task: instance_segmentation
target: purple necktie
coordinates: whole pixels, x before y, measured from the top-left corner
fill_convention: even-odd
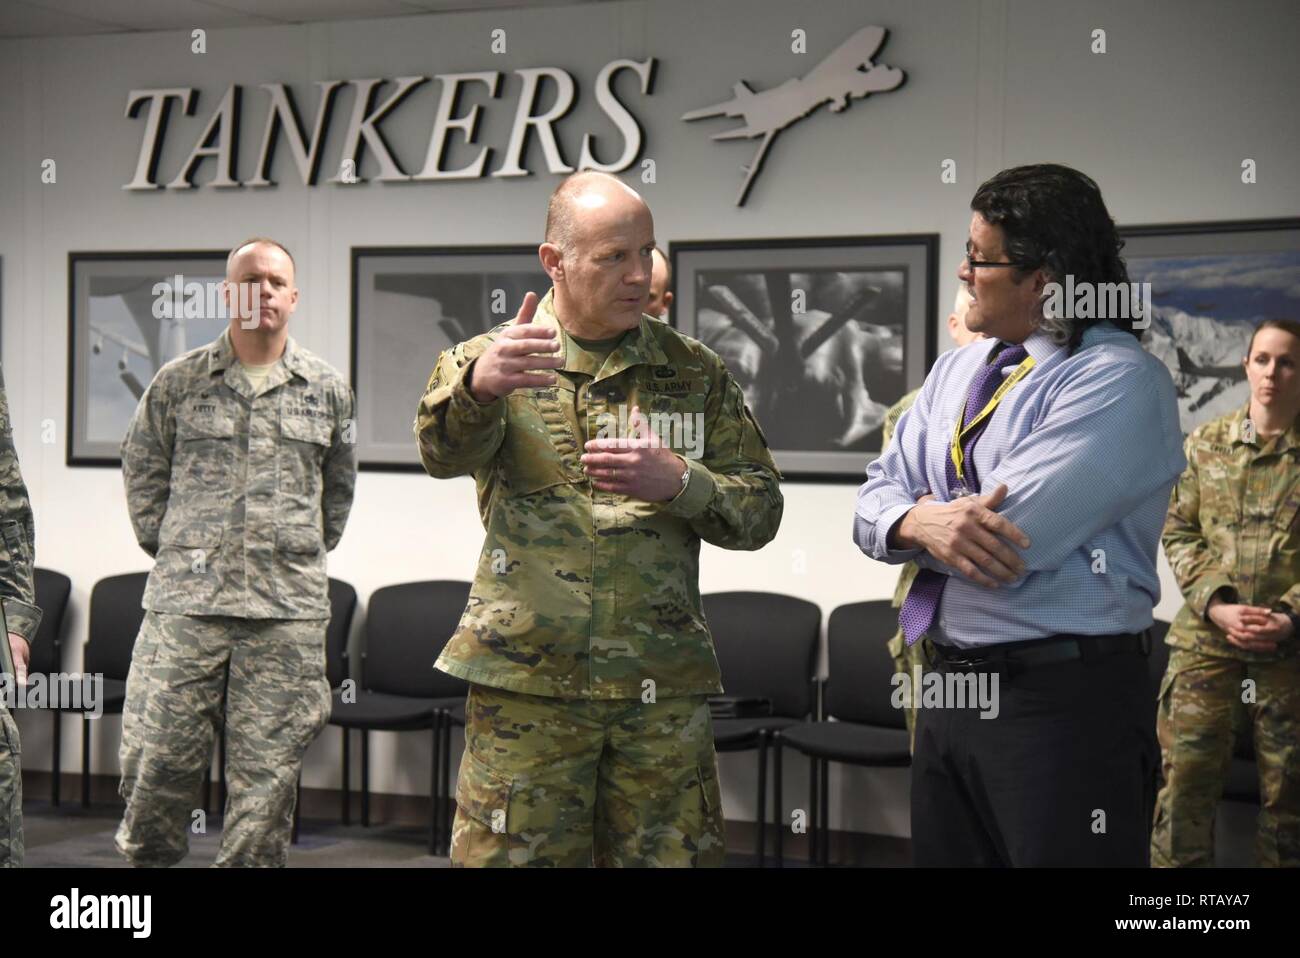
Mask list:
[[[909,647],[932,627],[948,576],[928,569],[920,569],[900,610],[900,624]],[[963,429],[987,404],[1003,381],[1000,371],[1005,367],[1020,363],[1028,354],[1022,345],[1004,347],[991,362],[978,371],[969,390],[962,420]],[[973,446],[991,418],[992,414],[962,440],[965,488],[975,492],[979,487],[971,456]],[[949,446],[946,442],[944,455],[950,497],[957,493],[959,485]]]

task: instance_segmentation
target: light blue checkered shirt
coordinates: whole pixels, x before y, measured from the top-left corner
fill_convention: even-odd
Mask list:
[[[1030,548],[1019,551],[1027,567],[1017,581],[992,589],[979,585],[922,550],[889,550],[886,540],[891,527],[928,491],[948,501],[945,461],[968,386],[993,349],[995,340],[979,341],[940,356],[912,407],[899,419],[891,446],[866,469],[867,480],[859,489],[853,532],[858,547],[870,557],[894,564],[913,559],[926,568],[949,575],[930,638],[964,648],[1064,634],[1095,635],[1138,632],[1153,623],[1152,609],[1160,596],[1156,553],[1173,486],[1186,466],[1174,386],[1168,370],[1130,334],[1104,323],[1089,328],[1073,356],[1038,330],[1024,344],[1036,367],[1004,396],[974,447],[973,460],[981,492],[988,493],[1004,482],[1010,491],[998,511],[1030,537]]]

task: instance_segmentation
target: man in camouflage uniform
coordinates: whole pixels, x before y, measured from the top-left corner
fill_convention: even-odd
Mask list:
[[[1162,541],[1186,602],[1169,631],[1170,660],[1160,691],[1158,722],[1165,781],[1157,800],[1151,855],[1153,866],[1213,866],[1213,823],[1232,753],[1234,721],[1243,717],[1253,726],[1262,802],[1256,844],[1259,865],[1300,866],[1300,651],[1296,631],[1300,595],[1300,323],[1270,320],[1255,330],[1245,363],[1253,397],[1247,406],[1196,428],[1186,440],[1187,469],[1173,495]]]
[[[33,582],[34,522],[27,491],[19,469],[2,375],[0,375],[0,593],[8,635],[0,641],[9,641],[17,676],[3,678],[5,690],[16,690],[17,678],[24,675],[28,663],[30,642],[34,640],[41,618],[41,610],[36,607]],[[19,732],[4,703],[0,700],[0,867],[19,867],[23,864],[24,846],[21,807],[22,799]]]
[[[337,545],[347,520],[355,483],[354,399],[345,381],[332,367],[295,343],[286,328],[298,298],[292,258],[278,243],[260,238],[236,246],[227,263],[227,302],[231,304],[232,322],[219,339],[163,366],[142,397],[121,449],[131,521],[141,547],[156,560],[142,601],[147,612],[133,652],[123,722],[121,793],[127,806],[116,840],[118,850],[136,865],[172,865],[184,857],[196,798],[210,761],[215,729],[225,720],[229,793],[217,866],[283,866],[286,861],[298,777],[304,752],[330,718],[330,690],[325,676],[324,643],[329,611],[325,554]]]
[[[697,584],[700,539],[728,549],[758,549],[776,534],[783,508],[776,467],[738,386],[714,351],[644,315],[655,236],[650,212],[637,194],[606,174],[579,173],[565,181],[552,197],[540,258],[554,285],[539,305],[530,293],[515,320],[442,353],[419,405],[415,426],[423,465],[436,478],[473,474],[486,535],[467,609],[436,666],[468,681],[466,749],[459,773],[451,855],[455,865],[720,866],[724,855],[722,815],[707,695],[723,690]],[[681,426],[661,439],[641,413]],[[624,425],[635,420],[637,436],[628,442]]]
[[[670,322],[669,313],[674,297],[671,287],[671,266],[665,253],[657,245],[653,252],[653,267],[651,278],[649,295],[644,313],[665,322]]]
[[[921,641],[907,647],[901,626],[889,641],[887,646],[895,665],[896,672],[908,675],[910,681],[914,680],[918,666],[924,671],[929,668]],[[964,320],[972,302],[968,288],[963,283],[956,295],[953,308],[947,319],[948,334],[958,348],[983,338],[985,334],[969,331]],[[919,387],[905,395],[885,413],[882,430],[882,451],[889,445],[899,420],[912,405],[920,392]],[[900,608],[919,570],[915,562],[910,561],[903,564],[891,603],[894,608]],[[909,703],[905,711],[910,743],[914,744],[916,707]],[[911,688],[916,691],[914,683]]]

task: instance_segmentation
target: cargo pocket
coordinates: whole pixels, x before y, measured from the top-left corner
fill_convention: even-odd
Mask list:
[[[204,401],[200,397],[177,411],[171,478],[174,492],[200,493],[229,485],[235,461],[235,421],[233,411],[215,399]]]
[[[21,812],[22,803],[21,780],[20,742],[17,726],[8,711],[0,706],[0,867],[20,867],[23,862],[24,845]]]
[[[284,714],[294,716],[295,736],[294,746],[300,756],[328,724],[333,709],[333,696],[326,674],[326,635],[328,619],[275,622],[274,629],[290,631],[280,648],[284,674],[284,684],[269,694],[278,699],[283,696]]]
[[[285,417],[280,422],[281,433],[286,441],[279,445],[279,467],[278,486],[281,492],[294,496],[302,496],[308,504],[319,500],[322,481],[322,466],[332,441],[332,422],[327,420]]]
[[[529,496],[559,485],[583,481],[585,477],[578,466],[583,444],[574,433],[569,420],[574,404],[574,389],[562,380],[555,385],[515,391],[507,399],[507,428],[499,453],[499,473],[509,496]]]
[[[276,547],[277,575],[274,584],[277,595],[283,601],[297,606],[308,605],[319,606],[322,612],[327,608],[327,583],[324,559],[321,554],[323,545],[322,532],[314,525],[279,525],[276,529]]]
[[[503,867],[510,864],[510,805],[513,789],[512,781],[494,770],[467,749],[464,754],[458,777],[456,795],[458,813],[453,833],[450,854],[452,866],[487,867]]]
[[[160,532],[157,562],[161,574],[157,579],[167,590],[179,590],[179,595],[146,595],[146,603],[153,607],[150,601],[166,601],[178,599],[195,605],[214,602],[224,571],[221,560],[221,546],[224,536],[224,526],[221,522],[183,520],[177,512],[166,516]],[[155,577],[151,577],[150,585],[155,586]]]

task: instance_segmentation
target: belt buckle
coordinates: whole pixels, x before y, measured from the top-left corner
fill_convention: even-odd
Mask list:
[[[979,664],[985,660],[985,657],[973,654],[968,650],[964,650],[950,658],[945,660],[945,663],[960,669],[968,671],[972,670]]]

